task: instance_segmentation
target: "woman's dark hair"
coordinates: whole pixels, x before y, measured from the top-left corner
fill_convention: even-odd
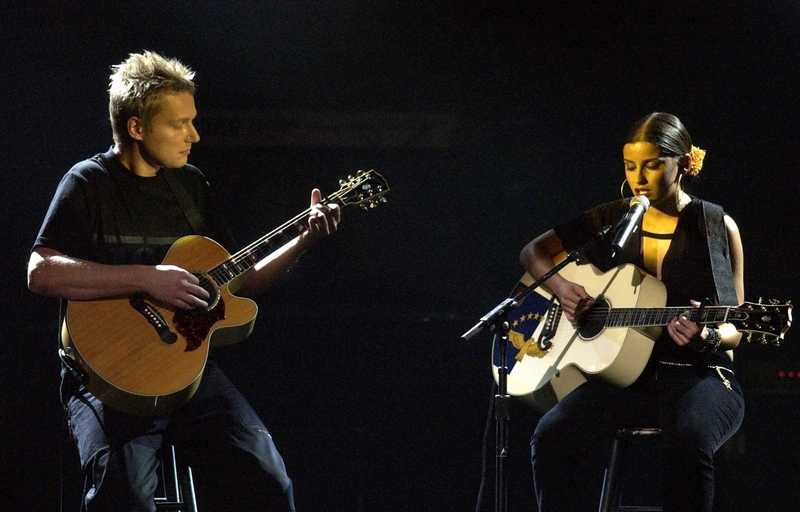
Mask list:
[[[677,117],[671,114],[659,112],[654,112],[642,118],[636,122],[628,136],[625,140],[625,144],[637,142],[648,142],[660,148],[662,156],[677,157],[680,170],[687,171],[690,160],[684,157],[692,152],[692,141],[687,129]],[[685,172],[684,177],[684,185],[688,185],[695,177]]]
[[[644,117],[635,123],[624,143],[643,142],[648,142],[660,148],[663,156],[671,156],[680,157],[691,152],[692,142],[690,135],[680,120],[674,115],[658,112],[654,112]]]

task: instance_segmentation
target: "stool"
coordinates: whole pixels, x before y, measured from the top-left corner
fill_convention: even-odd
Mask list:
[[[625,506],[621,505],[622,486],[621,481],[623,474],[623,461],[630,441],[637,438],[661,436],[661,428],[621,428],[615,434],[612,442],[611,453],[605,473],[599,508],[599,512],[655,512],[662,511],[662,506]]]
[[[176,456],[174,445],[163,445],[159,453],[160,464],[157,471],[158,475],[158,484],[156,489],[155,498],[156,510],[163,511],[198,512],[196,503],[194,482],[191,466],[180,464]]]

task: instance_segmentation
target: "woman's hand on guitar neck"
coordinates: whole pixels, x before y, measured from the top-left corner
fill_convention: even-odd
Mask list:
[[[666,326],[670,337],[674,340],[677,345],[682,346],[688,345],[700,350],[705,346],[705,341],[708,337],[709,333],[706,328],[688,319],[689,314],[691,309],[700,307],[702,303],[692,300],[691,305],[684,313],[672,319]]]

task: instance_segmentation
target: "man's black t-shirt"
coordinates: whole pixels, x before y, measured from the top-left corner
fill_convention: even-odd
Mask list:
[[[234,240],[217,207],[207,181],[196,167],[188,165],[175,169],[164,169],[154,177],[147,178],[136,175],[121,164],[113,151],[109,150],[77,164],[65,174],[60,183],[33,247],[44,246],[73,257],[108,264],[140,264],[155,265],[161,263],[172,244],[184,235],[199,234],[211,238],[230,251],[234,248]],[[172,173],[177,178],[174,182],[182,186],[200,214],[200,233],[195,232],[164,173]]]

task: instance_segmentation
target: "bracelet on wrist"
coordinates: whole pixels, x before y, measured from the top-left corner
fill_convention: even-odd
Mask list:
[[[708,335],[705,341],[705,345],[701,348],[697,348],[698,352],[711,354],[716,353],[719,348],[721,344],[721,337],[718,330],[715,328],[709,327],[705,327],[708,331]]]

